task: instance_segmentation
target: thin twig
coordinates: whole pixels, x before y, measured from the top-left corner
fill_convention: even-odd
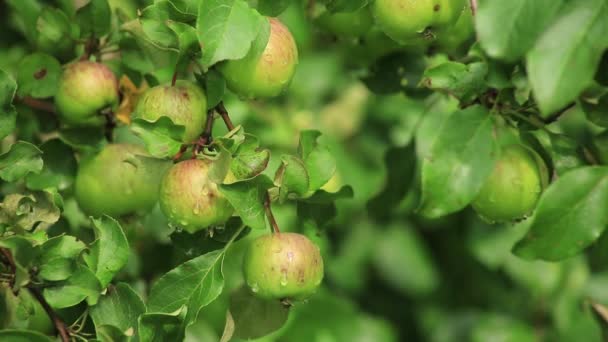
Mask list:
[[[273,213],[271,207],[271,202],[269,193],[267,191],[264,201],[264,206],[266,214],[271,225],[271,232],[276,234],[280,233],[280,230]]]
[[[207,114],[204,131],[200,136],[198,140],[195,142],[193,150],[193,158],[195,158],[197,153],[199,153],[203,148],[205,146],[209,145],[212,141],[212,134],[213,124],[215,119],[214,110],[208,110]]]
[[[470,0],[470,4],[472,15],[475,16],[477,12],[478,5],[477,0]]]
[[[101,113],[105,116],[106,123],[105,121],[104,133],[106,138],[109,142],[113,142],[113,137],[112,135],[113,131],[116,126],[116,123],[114,117],[114,113],[111,111],[106,111]]]
[[[180,149],[172,158],[173,161],[176,162],[181,158],[186,151],[188,147],[188,145],[187,144],[183,144],[180,148]]]
[[[32,295],[41,305],[46,312],[49,317],[53,322],[57,331],[61,338],[62,342],[69,342],[70,338],[68,330],[64,322],[55,312],[50,306],[38,288],[27,287],[28,290]],[[3,256],[5,260],[5,264],[10,268],[14,275],[16,271],[16,265],[10,250],[4,248],[0,248],[0,251]]]
[[[56,112],[55,107],[53,103],[42,100],[36,99],[29,96],[25,96],[27,97],[22,97],[16,98],[16,101],[20,102],[29,107],[35,109],[51,113],[55,113]]]
[[[222,100],[215,108],[215,109],[222,118],[226,126],[229,131],[232,131],[235,127],[230,118],[228,112],[225,107],[223,102]]]
[[[42,294],[38,289],[32,288],[28,288],[29,292],[38,300],[53,322],[61,338],[62,342],[69,342],[70,338],[68,330],[65,324],[61,318],[57,315],[44,298]]]

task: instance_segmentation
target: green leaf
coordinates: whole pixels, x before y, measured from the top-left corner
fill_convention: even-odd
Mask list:
[[[287,9],[292,2],[291,0],[259,0],[257,8],[258,12],[263,15],[271,17],[275,17],[282,13],[286,9]]]
[[[421,84],[433,90],[442,90],[466,103],[470,103],[472,101],[487,89],[484,79],[488,73],[488,65],[484,62],[478,62],[469,64],[465,64],[454,62],[446,62],[425,70]]]
[[[252,44],[258,33],[269,26],[268,21],[253,9],[249,8],[246,2],[239,0],[209,0],[200,2],[197,24],[197,31],[199,40],[203,50],[202,61],[203,67],[208,68],[220,61],[240,59],[246,56]]]
[[[234,336],[246,340],[256,339],[267,335],[279,329],[286,323],[290,309],[283,305],[277,300],[266,300],[255,297],[247,287],[242,287],[230,295],[230,313],[233,319],[234,325]]]
[[[76,149],[91,150],[100,150],[105,143],[104,131],[99,127],[75,127],[73,128],[67,128],[59,131],[59,139],[68,145]]]
[[[23,141],[19,141],[12,145],[9,151],[1,155],[0,156],[0,178],[9,182],[13,182],[24,177],[31,172],[37,173],[41,171],[43,167],[42,151],[34,145]]]
[[[210,69],[208,73],[205,74],[202,80],[207,97],[207,106],[209,110],[215,107],[221,102],[225,92],[226,88],[226,83],[225,79],[218,71],[214,69]],[[198,73],[196,76],[198,77]],[[201,80],[198,81],[201,82]]]
[[[319,189],[329,181],[336,171],[336,164],[333,156],[327,147],[319,143],[318,139],[321,135],[320,131],[310,130],[301,131],[300,142],[298,148],[298,152],[305,165],[309,178],[309,190],[314,191]]]
[[[119,271],[126,265],[129,255],[129,244],[121,226],[116,220],[106,215],[98,219],[92,218],[93,226],[95,232],[96,240],[90,247],[90,252],[84,256],[86,263],[95,274],[104,289],[116,274]]]
[[[562,260],[577,254],[599,238],[608,223],[608,213],[605,209],[608,205],[608,167],[584,167],[568,172],[556,180],[542,195],[537,206],[532,225],[528,233],[514,248],[514,253],[521,257],[529,259],[540,259],[550,261]]]
[[[244,139],[238,147],[235,153],[234,153],[231,165],[231,171],[237,179],[249,179],[257,176],[265,170],[270,160],[270,151],[266,149],[260,148],[259,139],[251,134],[243,134]]]
[[[549,136],[551,143],[550,153],[554,168],[554,173],[559,176],[573,169],[581,167],[586,165],[582,148],[578,144],[575,140],[567,136],[560,134],[550,134]]]
[[[184,126],[175,124],[173,122],[169,117],[163,116],[153,123],[139,118],[134,120],[131,125],[131,129],[144,141],[147,151],[153,156],[159,158],[169,158],[174,156],[180,149],[182,145],[181,139],[182,139],[184,132]]]
[[[120,283],[115,286],[108,287],[107,293],[101,296],[97,304],[90,308],[90,314],[96,328],[106,325],[112,326],[117,328],[127,336],[130,331],[130,336],[135,335],[138,327],[138,318],[146,312],[146,308],[142,300],[136,292],[126,283]]]
[[[492,117],[485,108],[478,106],[473,106],[466,109],[453,113],[444,123],[439,130],[438,136],[434,142],[429,155],[425,156],[422,167],[422,195],[421,204],[419,209],[422,214],[429,217],[440,217],[460,210],[467,206],[477,195],[486,179],[492,171],[499,154],[498,144],[493,134],[494,127]]]
[[[16,266],[15,273],[15,277],[13,283],[13,290],[18,290],[30,282],[30,275],[29,270],[33,262],[39,256],[39,249],[35,246],[33,241],[20,235],[14,235],[0,239],[0,247],[6,248],[10,251]]]
[[[266,219],[264,205],[263,205],[267,192],[273,185],[272,181],[265,175],[260,175],[248,180],[236,182],[231,184],[223,184],[219,187],[221,192],[228,200],[246,225],[254,229],[266,229]]]
[[[157,3],[144,8],[139,19],[141,23],[141,27],[146,37],[159,46],[166,48],[174,48],[178,47],[178,41],[176,33],[167,25],[170,23],[170,18],[168,10],[162,3]]]
[[[384,162],[387,168],[386,182],[380,192],[368,202],[367,208],[370,215],[379,220],[386,220],[391,218],[391,213],[399,204],[409,190],[414,180],[417,166],[415,148],[414,143],[404,147],[395,147],[391,148],[385,153]]]
[[[487,0],[479,2],[478,10],[475,17],[477,34],[481,45],[490,57],[502,59],[512,62],[525,55],[534,45],[538,38],[554,18],[564,1],[560,0],[512,0],[508,1],[498,0]]]
[[[140,341],[162,342],[165,341],[182,341],[184,332],[183,331],[182,322],[185,316],[185,312],[184,308],[180,308],[179,310],[173,313],[166,314],[164,313],[148,313],[144,314],[139,317],[139,333]]]
[[[341,199],[352,198],[354,194],[353,189],[349,186],[343,186],[338,192],[332,193],[321,190],[317,191],[307,198],[299,199],[297,203],[297,210],[298,218],[305,222],[311,223],[314,227],[323,228],[335,218],[337,211],[335,201]]]
[[[78,265],[75,271],[70,278],[57,284],[54,286],[45,288],[42,293],[50,306],[57,309],[70,307],[75,305],[86,299],[88,304],[92,305],[96,304],[102,290],[101,286],[93,271],[83,265]]]
[[[76,268],[76,259],[85,247],[84,243],[71,236],[60,236],[49,239],[41,246],[41,251],[38,259],[39,271],[38,276],[46,280],[53,281],[57,281],[64,280],[70,277]]]
[[[411,295],[418,296],[428,294],[435,290],[439,285],[439,275],[431,257],[430,252],[424,242],[409,225],[398,224],[391,227],[380,235],[375,247],[375,251],[373,255],[373,261],[374,265],[378,271],[379,276],[388,284],[407,295]]]
[[[279,199],[281,202],[288,198],[288,196],[303,197],[308,192],[309,186],[309,177],[304,163],[300,158],[289,155],[284,155],[281,159],[281,164],[275,175],[274,183],[279,189]]]
[[[73,32],[78,32],[73,29],[70,19],[66,13],[57,8],[47,7],[43,7],[35,23],[37,45],[40,50],[55,54],[66,54],[71,52],[70,49],[72,48],[74,39]]]
[[[225,255],[225,249],[223,250],[214,251],[190,260],[182,264],[165,274],[155,282],[151,290],[148,302],[149,311],[154,312],[171,313],[186,305],[188,309],[185,319],[186,325],[196,321],[199,311],[217,298],[222,292],[224,285],[224,277],[222,269]]]
[[[71,186],[76,175],[77,163],[72,149],[58,139],[53,139],[47,141],[39,147],[42,152],[43,168],[40,173],[29,173],[26,177],[26,184],[29,189],[40,190],[50,188],[56,188],[59,190],[63,190]]]
[[[477,322],[473,328],[471,340],[473,342],[482,342],[491,340],[529,342],[533,342],[538,340],[536,333],[533,327],[529,326],[524,323],[509,317],[489,313]]]
[[[108,0],[90,0],[88,3],[77,11],[76,18],[80,27],[81,37],[92,37],[99,38],[110,32],[111,22],[112,15]]]
[[[17,82],[19,86],[18,92],[20,96],[31,96],[35,98],[47,98],[55,95],[59,78],[62,72],[60,63],[52,56],[42,53],[35,53],[25,57],[20,63],[17,76]]]
[[[543,116],[547,116],[559,110],[578,97],[584,89],[590,85],[592,81],[604,50],[608,45],[608,21],[604,19],[608,16],[608,3],[604,0],[574,0],[568,2],[563,8],[559,17],[544,33],[527,57],[527,67],[534,95]]]
[[[17,88],[17,84],[8,73],[0,69],[0,139],[2,139],[14,131],[16,123],[17,112],[12,104]]]
[[[0,206],[0,222],[16,228],[27,230],[31,229],[39,223],[44,223],[36,227],[43,229],[53,223],[58,222],[60,215],[60,211],[55,194],[47,191],[37,191],[35,192],[28,192],[21,194],[11,194],[6,196]]]
[[[27,330],[19,330],[8,329],[4,330],[0,330],[0,340],[14,342],[52,342],[56,340],[47,336],[35,331]]]

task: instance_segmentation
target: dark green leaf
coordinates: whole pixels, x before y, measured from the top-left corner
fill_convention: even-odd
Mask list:
[[[78,265],[74,273],[66,280],[59,283],[54,286],[45,288],[43,294],[46,300],[52,307],[57,309],[70,307],[75,305],[86,299],[88,304],[92,305],[96,304],[102,290],[101,285],[95,275],[90,269],[83,265]]]
[[[190,260],[180,265],[167,273],[157,280],[151,289],[148,304],[149,311],[154,312],[172,313],[178,310],[183,306],[186,305],[188,309],[186,316],[186,325],[196,321],[199,311],[217,298],[222,292],[224,285],[224,277],[222,269],[225,254],[225,250],[217,250]]]
[[[560,16],[544,33],[527,57],[527,67],[535,98],[541,110],[543,116],[548,116],[557,111],[578,97],[583,90],[590,85],[592,81],[604,50],[608,45],[608,21],[604,19],[608,16],[608,3],[604,0],[574,0],[568,2],[562,9]]]
[[[309,178],[309,191],[315,191],[319,189],[329,181],[336,171],[336,164],[332,154],[326,146],[319,143],[318,140],[321,135],[322,134],[318,131],[311,130],[301,131],[300,142],[298,148],[298,152],[305,165]]]
[[[259,0],[258,3],[257,9],[261,14],[266,16],[275,17],[282,13],[292,2],[292,0]]]
[[[125,333],[130,331],[134,336],[138,325],[138,318],[145,313],[146,308],[142,300],[136,292],[126,283],[120,283],[115,286],[109,286],[106,294],[100,297],[98,303],[90,309],[90,313],[96,328],[106,325],[112,326],[118,328],[121,332]]]
[[[267,335],[278,329],[286,323],[289,313],[289,309],[276,300],[268,300],[260,299],[252,295],[250,291],[247,287],[241,287],[235,293],[231,294],[230,301],[230,312],[232,316],[234,324],[234,336],[245,340],[256,339]]]
[[[163,116],[153,123],[142,119],[137,119],[133,120],[131,127],[134,132],[140,136],[145,143],[147,151],[153,156],[159,158],[168,158],[172,157],[180,150],[182,143],[181,141],[184,133],[184,126],[174,124],[172,120],[168,117]]]
[[[93,218],[92,220],[96,238],[95,242],[90,247],[90,252],[85,255],[85,260],[90,269],[94,271],[102,287],[105,288],[116,274],[119,271],[124,267],[127,262],[129,255],[129,244],[121,226],[116,220],[106,215],[99,218]]]
[[[79,9],[76,16],[81,32],[81,37],[91,37],[98,38],[108,33],[111,27],[111,10],[107,0],[90,0],[85,6]]]
[[[513,0],[509,1],[495,0],[479,1],[478,10],[475,17],[477,33],[481,44],[485,51],[492,57],[506,60],[512,62],[526,54],[534,45],[536,41],[550,23],[563,3],[563,0]]]
[[[25,330],[19,330],[8,329],[0,331],[0,340],[14,342],[51,342],[55,341],[55,340],[41,333],[35,331]]]
[[[182,322],[185,316],[186,309],[180,308],[179,310],[173,313],[166,314],[164,313],[147,313],[140,316],[139,321],[139,333],[140,341],[160,342],[169,341],[179,341],[183,339],[183,331]]]
[[[387,170],[387,175],[384,187],[377,195],[368,202],[367,207],[370,214],[377,219],[385,220],[390,218],[391,211],[397,207],[412,185],[416,171],[416,156],[414,144],[403,147],[394,147],[389,149],[385,154],[384,160]]]
[[[608,223],[608,213],[605,209],[608,205],[608,167],[582,167],[569,172],[563,175],[548,188],[542,195],[533,218],[533,223],[528,233],[514,248],[514,252],[519,256],[530,259],[541,259],[551,261],[563,260],[578,253],[598,239]]]
[[[268,21],[253,9],[249,8],[246,2],[238,0],[210,0],[206,1],[201,1],[198,14],[197,27],[198,37],[203,49],[202,63],[205,68],[209,67],[220,61],[231,59],[240,59],[246,56],[250,48],[253,41],[261,30],[269,26]]]
[[[419,209],[422,214],[429,217],[439,217],[463,209],[476,197],[486,179],[490,174],[498,157],[498,145],[493,134],[493,119],[486,109],[480,106],[474,106],[454,113],[443,123],[429,155],[425,157],[422,167],[422,195],[421,204]]]
[[[0,69],[0,139],[2,139],[11,133],[15,129],[17,112],[12,104],[17,88],[17,83],[12,79],[10,75],[3,70]]]
[[[56,188],[59,190],[63,190],[69,187],[73,182],[76,174],[77,164],[74,154],[71,148],[66,145],[59,139],[53,139],[46,142],[39,147],[42,152],[42,158],[44,162],[42,172],[35,174],[30,172],[26,177],[26,183],[28,188],[35,190],[40,190],[48,188]]]
[[[228,199],[238,214],[246,225],[254,229],[266,229],[266,219],[264,205],[263,205],[267,192],[273,185],[271,180],[266,175],[260,175],[251,179],[230,184],[224,184],[220,185],[220,190],[224,196]]]
[[[49,239],[45,243],[41,245],[41,252],[38,259],[39,271],[38,276],[46,280],[53,281],[57,281],[64,280],[70,277],[76,268],[76,259],[85,246],[83,242],[79,241],[74,237],[65,235]]]
[[[0,156],[0,178],[6,181],[11,182],[21,179],[31,172],[38,173],[42,170],[43,166],[42,151],[34,145],[23,141],[19,141],[11,146],[10,150]]]
[[[444,91],[465,103],[469,103],[487,89],[484,80],[488,72],[488,67],[486,63],[482,62],[478,62],[469,64],[465,64],[454,62],[446,62],[435,67],[425,70],[421,84],[431,89]]]

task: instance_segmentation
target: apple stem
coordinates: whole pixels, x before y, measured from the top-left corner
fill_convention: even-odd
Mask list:
[[[477,12],[478,5],[477,0],[470,0],[470,4],[472,15],[475,16]]]
[[[114,113],[110,111],[104,111],[106,112],[102,112],[106,120],[104,131],[105,136],[108,141],[111,142],[113,141],[113,137],[112,134],[115,127],[116,127],[116,123],[114,119]]]
[[[213,110],[208,110],[204,130],[197,141],[195,142],[193,152],[193,156],[192,154],[193,159],[196,158],[196,154],[200,152],[204,146],[209,145],[212,140],[212,133],[213,125],[215,118]]]
[[[264,206],[266,213],[268,219],[271,225],[271,233],[275,234],[279,234],[280,230],[278,225],[271,208],[271,203],[270,196],[268,192],[266,192],[266,195],[264,201]]]
[[[175,73],[174,71],[172,78],[171,85],[173,88],[176,84],[177,78],[177,70],[175,70]]]
[[[228,130],[230,131],[234,130],[235,127],[230,118],[227,110],[224,105],[223,101],[220,101],[218,105],[214,108],[222,118]]]
[[[52,321],[57,331],[60,336],[62,342],[69,342],[70,338],[68,329],[66,325],[63,321],[55,312],[48,303],[38,288],[28,286],[27,289],[31,294],[41,305],[49,317]],[[0,248],[0,251],[3,257],[3,261],[10,269],[13,274],[16,272],[16,265],[10,250],[4,248]]]

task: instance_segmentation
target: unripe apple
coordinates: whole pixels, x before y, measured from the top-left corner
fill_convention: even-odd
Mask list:
[[[162,116],[168,116],[176,125],[183,125],[185,130],[181,140],[185,143],[189,143],[195,141],[204,129],[204,123],[206,119],[207,105],[206,95],[200,87],[193,82],[182,80],[178,80],[175,85],[168,84],[156,86],[147,90],[138,101],[133,114],[134,118],[141,118],[147,121],[155,122]]]
[[[372,6],[372,12],[377,23],[386,34],[396,41],[406,43],[419,36],[428,29],[443,28],[448,27],[454,24],[460,16],[467,2],[466,0],[376,0]]]
[[[88,214],[96,216],[105,214],[116,217],[138,211],[143,211],[151,209],[157,201],[160,181],[163,173],[166,168],[166,163],[162,162],[147,163],[141,160],[137,156],[147,156],[146,151],[141,146],[126,144],[110,144],[96,155],[81,161],[75,183],[75,197],[83,211]]]
[[[209,160],[190,159],[178,163],[171,167],[162,179],[159,200],[161,209],[171,223],[178,226],[191,233],[216,225],[225,223],[232,215],[234,210],[229,202],[218,189],[218,185],[209,178],[209,172],[213,162]],[[226,177],[227,181],[232,177],[230,173]]]
[[[103,64],[89,61],[80,61],[68,65],[63,72],[58,84],[57,92],[55,95],[55,103],[58,115],[63,122],[69,125],[101,125],[105,119],[98,112],[104,108],[116,106],[119,100],[118,87],[117,79],[111,70]]]
[[[244,257],[244,271],[245,279],[252,292],[259,297],[269,299],[303,300],[311,296],[319,286],[323,278],[324,272],[323,262],[319,248],[303,235],[295,233],[276,233],[257,237],[246,250]]]
[[[474,34],[474,19],[470,8],[467,5],[459,18],[453,27],[443,29],[437,32],[437,39],[435,44],[443,51],[450,53],[459,48],[464,43],[471,39]]]
[[[369,31],[373,25],[373,18],[367,6],[356,11],[350,12],[344,12],[334,13],[326,12],[317,19],[319,24],[326,30],[338,36],[351,37],[358,37],[363,35]]]
[[[228,88],[242,97],[251,98],[273,97],[281,94],[288,86],[294,75],[296,66],[298,62],[298,50],[293,37],[288,28],[275,18],[269,18],[270,26],[270,34],[268,42],[262,53],[256,53],[255,49],[251,49],[247,56],[239,60],[230,60],[225,62],[219,67],[226,80]]]
[[[492,173],[485,182],[477,198],[473,201],[472,206],[479,215],[486,219],[499,222],[520,219],[530,214],[535,208],[543,188],[543,177],[539,165],[540,159],[535,157],[532,151],[521,145],[510,145],[502,149],[500,158],[497,162]]]

